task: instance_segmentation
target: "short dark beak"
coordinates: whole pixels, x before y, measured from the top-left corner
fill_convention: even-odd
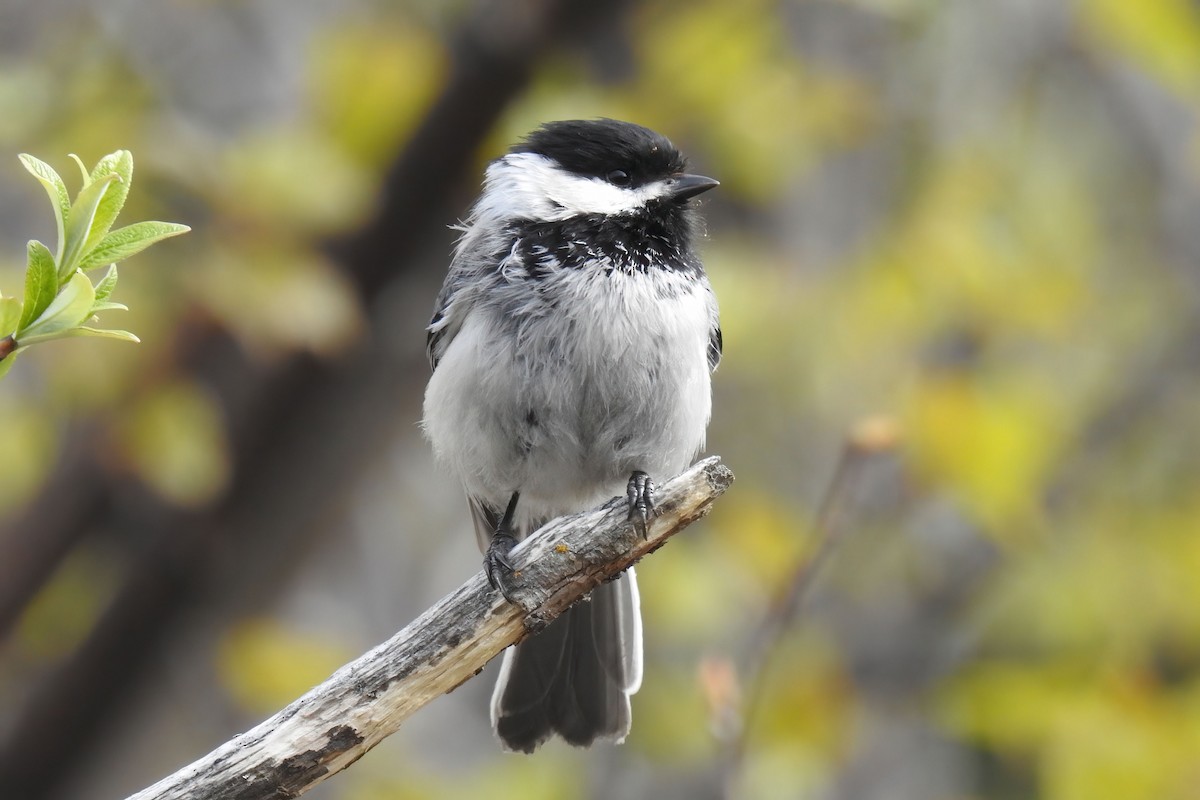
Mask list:
[[[676,175],[670,179],[670,193],[673,200],[681,202],[700,194],[719,185],[719,181],[705,176],[688,174]]]

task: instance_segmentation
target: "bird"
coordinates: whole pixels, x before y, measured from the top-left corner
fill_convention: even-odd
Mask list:
[[[716,179],[688,172],[686,159],[667,137],[635,123],[603,118],[545,122],[487,166],[481,193],[466,216],[427,330],[427,351],[432,370],[425,394],[422,425],[437,461],[463,484],[489,583],[508,598],[515,576],[507,555],[517,542],[556,516],[586,510],[614,496],[625,495],[634,528],[644,536],[654,517],[654,477],[664,480],[687,468],[703,449],[711,413],[711,375],[721,359],[723,344],[717,301],[695,247],[704,234],[693,198],[719,185]],[[631,699],[642,680],[642,629],[636,577],[631,569],[617,579],[600,585],[543,630],[506,651],[491,702],[491,722],[504,750],[531,753],[555,734],[573,746],[623,742],[631,728]]]

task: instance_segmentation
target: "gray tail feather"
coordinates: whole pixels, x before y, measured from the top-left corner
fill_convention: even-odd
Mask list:
[[[598,739],[622,742],[631,728],[630,696],[640,687],[642,667],[641,625],[636,579],[632,570],[618,580],[601,585],[538,634],[506,652],[492,702],[492,723],[506,749],[530,753],[555,733],[572,745],[587,747]]]

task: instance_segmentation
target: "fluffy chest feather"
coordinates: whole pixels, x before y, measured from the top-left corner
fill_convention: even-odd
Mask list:
[[[515,243],[484,294],[473,305],[437,367],[426,397],[426,428],[440,458],[458,472],[473,495],[499,499],[518,489],[528,506],[558,513],[618,492],[631,471],[637,468],[663,478],[686,466],[702,446],[710,410],[709,349],[716,318],[715,300],[698,264],[682,261],[679,269],[640,268],[640,261],[618,258],[624,241],[562,238],[558,243],[530,236]]]

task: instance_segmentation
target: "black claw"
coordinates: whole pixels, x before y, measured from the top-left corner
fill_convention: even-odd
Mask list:
[[[506,581],[514,575],[514,568],[507,556],[518,542],[513,530],[513,520],[519,496],[519,492],[513,492],[504,515],[492,536],[484,560],[484,568],[489,584],[500,592],[508,602],[516,602]]]
[[[510,532],[498,531],[491,538],[484,560],[485,571],[489,584],[496,589],[510,602],[515,602],[507,583],[508,579],[514,574],[514,568],[508,558],[508,553],[515,547],[517,540]]]
[[[648,530],[649,522],[657,513],[654,503],[655,484],[646,473],[641,471],[634,471],[629,480],[627,490],[629,509],[628,519],[633,523],[635,529],[643,539],[648,538]]]

